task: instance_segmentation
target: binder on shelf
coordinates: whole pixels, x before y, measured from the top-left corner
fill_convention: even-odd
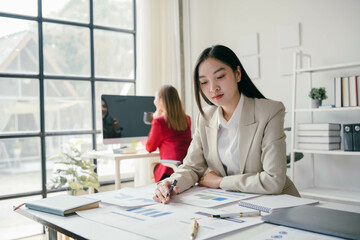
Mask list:
[[[310,131],[303,130],[299,130],[297,133],[298,136],[326,136],[330,137],[335,136],[340,136],[340,131],[330,131],[314,130],[308,130]]]
[[[358,76],[360,75],[356,76],[356,85],[357,101],[357,106],[360,106],[360,76]]]
[[[358,124],[353,124],[353,150],[356,151],[360,151],[360,123],[356,123]]]
[[[300,149],[317,150],[337,150],[341,148],[340,145],[340,143],[298,143],[298,148]]]
[[[357,106],[357,95],[356,82],[356,78],[355,76],[351,76],[350,78],[349,76],[349,105],[350,107],[354,107]]]
[[[353,125],[351,124],[344,124],[343,127],[343,137],[344,147],[344,151],[353,151]]]
[[[297,140],[300,143],[339,143],[341,142],[341,138],[340,136],[334,137],[325,136],[323,137],[315,137],[299,136]]]
[[[341,124],[333,123],[299,123],[298,126],[298,130],[341,130]]]
[[[335,94],[334,98],[335,100],[335,107],[342,107],[342,88],[341,77],[335,77],[334,80],[334,86],[335,92],[334,90]]]
[[[349,99],[349,78],[347,77],[342,77],[342,104],[343,102],[342,106],[344,107],[348,107],[350,106]]]

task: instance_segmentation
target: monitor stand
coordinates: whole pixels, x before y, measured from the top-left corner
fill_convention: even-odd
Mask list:
[[[124,143],[120,144],[114,144],[112,145],[112,149],[114,154],[126,154],[135,153],[137,152],[136,148],[131,147],[131,144],[129,143]]]

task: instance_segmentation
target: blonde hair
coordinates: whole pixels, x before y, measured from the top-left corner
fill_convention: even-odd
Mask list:
[[[169,85],[164,85],[159,89],[158,94],[159,99],[161,99],[165,113],[164,114],[165,119],[169,125],[169,127],[175,130],[180,131],[185,131],[187,128],[189,123],[188,122],[188,118],[185,112],[179,97],[177,90],[173,86]]]

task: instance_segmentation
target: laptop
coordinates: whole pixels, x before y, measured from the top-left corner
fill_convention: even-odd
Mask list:
[[[308,205],[301,206],[282,209],[262,217],[262,220],[269,223],[310,231],[329,235],[349,239],[360,239],[360,214],[358,213],[337,210],[331,209]]]

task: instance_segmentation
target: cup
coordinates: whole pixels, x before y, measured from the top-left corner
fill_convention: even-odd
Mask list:
[[[151,125],[153,118],[153,112],[144,112],[143,121],[145,124],[150,125]]]

